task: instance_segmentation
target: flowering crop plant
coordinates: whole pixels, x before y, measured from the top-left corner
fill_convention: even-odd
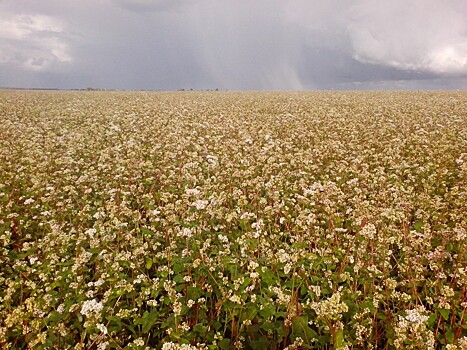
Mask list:
[[[177,92],[118,92],[0,91],[0,349],[467,349],[467,92],[309,92],[305,93]]]

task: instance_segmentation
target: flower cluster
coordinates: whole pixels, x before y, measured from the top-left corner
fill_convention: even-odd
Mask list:
[[[398,316],[398,321],[395,327],[396,338],[394,342],[395,347],[399,349],[418,349],[422,347],[426,349],[435,349],[434,344],[434,337],[433,332],[430,331],[427,326],[427,322],[429,318],[426,314],[426,311],[422,305],[412,310],[406,310],[404,316]]]

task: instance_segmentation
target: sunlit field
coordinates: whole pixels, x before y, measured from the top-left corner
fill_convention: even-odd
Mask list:
[[[170,93],[1,91],[0,96],[0,348],[5,349],[453,349],[467,349],[467,92],[361,92],[261,93],[187,92]]]

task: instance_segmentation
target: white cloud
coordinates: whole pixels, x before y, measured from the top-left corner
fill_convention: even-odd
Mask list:
[[[381,1],[369,0],[360,0],[349,7],[348,14],[347,27],[354,58],[362,62],[389,66],[404,70],[424,71],[439,74],[450,74],[467,73],[467,30],[466,11],[458,7],[459,1],[415,0],[408,2],[404,0]]]
[[[467,40],[455,44],[439,48],[430,53],[428,57],[428,62],[427,66],[434,72],[439,73],[450,73],[454,74],[459,73],[467,73]]]
[[[16,15],[8,16],[2,15],[0,19],[0,63],[17,66],[29,71],[47,71],[59,64],[68,63],[72,61],[68,40],[64,25],[61,21],[51,17],[42,15]]]
[[[467,2],[463,0],[390,0],[354,0],[350,1],[332,0],[323,1],[313,0],[289,0],[283,13],[291,26],[299,26],[305,34],[304,42],[310,46],[325,46],[346,52],[359,62],[396,68],[401,70],[425,72],[442,75],[467,74]]]

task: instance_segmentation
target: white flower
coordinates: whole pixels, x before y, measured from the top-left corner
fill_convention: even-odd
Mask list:
[[[234,295],[230,297],[229,300],[233,302],[238,304],[242,304],[241,298],[237,295]]]
[[[248,266],[248,270],[253,271],[258,267],[259,267],[259,264],[253,261],[250,261]]]
[[[139,337],[141,338],[136,339],[133,343],[137,346],[144,346],[145,342],[144,342],[143,338]]]
[[[217,156],[212,155],[208,155],[206,158],[210,167],[217,167],[218,165],[218,161],[219,161]]]
[[[207,205],[209,202],[206,200],[198,200],[194,202],[193,201],[192,206],[196,207],[196,209],[200,210],[205,209]]]
[[[85,234],[92,238],[94,237],[94,234],[98,231],[94,228],[91,228],[87,230],[86,229]]]
[[[182,232],[178,232],[177,235],[178,237],[182,237],[191,238],[192,236],[193,230],[190,228],[185,227],[180,231]]]
[[[360,232],[361,235],[369,239],[373,239],[376,237],[377,231],[375,225],[371,223],[368,223],[368,224],[364,226]]]
[[[220,234],[219,233],[218,238],[222,243],[228,243],[229,241],[228,237],[224,235]]]
[[[109,342],[107,341],[98,345],[97,350],[105,350],[109,344]]]
[[[96,326],[99,330],[101,332],[104,334],[107,334],[108,332],[108,331],[105,325],[101,323],[97,323],[99,324],[96,324]]]
[[[185,190],[185,194],[187,195],[191,195],[195,196],[199,195],[200,191],[196,188],[190,189],[191,188],[186,188]]]
[[[173,306],[173,310],[175,314],[176,316],[177,314],[177,316],[181,314],[182,309],[182,305],[181,303],[177,301],[178,302],[174,302]]]
[[[162,347],[162,350],[195,350],[200,349],[200,347],[194,346],[187,344],[178,344],[171,342],[167,342],[169,343],[164,343]]]
[[[24,205],[28,205],[33,203],[35,202],[34,199],[30,198],[29,198],[24,201]]]
[[[94,282],[94,286],[99,287],[97,286],[101,286],[104,282],[104,280],[100,279],[98,281]]]
[[[348,306],[343,302],[341,302],[341,296],[340,292],[335,292],[330,298],[322,300],[318,302],[314,302],[310,304],[311,308],[316,312],[318,317],[328,319],[335,320],[339,320],[342,316],[342,314],[348,311]]]
[[[158,301],[154,299],[150,299],[152,300],[149,300],[146,302],[148,306],[152,306],[154,307],[158,305]]]
[[[103,307],[102,303],[99,302],[95,299],[91,299],[93,300],[88,300],[83,303],[80,313],[84,316],[88,316],[93,313],[96,314],[102,311]]]
[[[427,321],[429,317],[420,313],[420,311],[416,309],[412,310],[406,310],[406,314],[405,319],[413,324],[423,324]]]

